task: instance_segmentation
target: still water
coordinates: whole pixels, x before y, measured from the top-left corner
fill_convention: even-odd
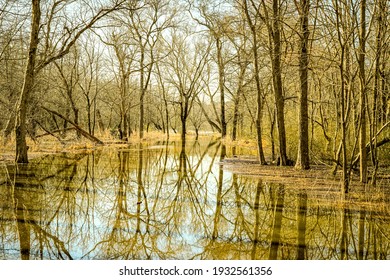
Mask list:
[[[343,203],[331,198],[328,202],[310,191],[310,185],[300,189],[295,183],[269,181],[265,178],[235,174],[221,164],[230,151],[218,141],[189,142],[184,145],[174,142],[116,148],[108,148],[86,153],[67,153],[42,157],[25,166],[2,165],[0,179],[0,259],[223,259],[383,259],[390,259],[390,246],[389,205],[387,195],[379,192],[376,199],[371,197],[369,201],[360,198],[348,203]]]

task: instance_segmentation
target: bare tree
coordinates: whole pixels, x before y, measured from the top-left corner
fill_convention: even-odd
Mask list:
[[[280,0],[272,0],[272,9],[270,9],[264,0],[262,0],[263,13],[261,16],[267,27],[269,36],[270,46],[270,53],[272,65],[272,72],[274,93],[276,109],[276,115],[278,132],[280,164],[283,165],[287,165],[288,161],[287,155],[285,121],[285,114],[284,110],[285,104],[283,90],[281,66],[282,47],[281,36],[281,24],[282,20],[281,13],[281,5]]]
[[[0,5],[0,34],[1,32],[0,42],[0,103],[3,114],[2,113],[0,123],[3,128],[3,137],[4,143],[8,141],[9,137],[13,131],[15,126],[15,106],[19,94],[21,90],[21,78],[22,74],[20,69],[24,68],[23,61],[19,58],[25,55],[24,49],[27,48],[23,42],[27,41],[26,35],[22,28],[26,25],[28,15],[20,4],[15,1],[5,0]]]
[[[141,8],[130,14],[130,31],[138,47],[139,60],[139,136],[142,140],[144,134],[145,112],[144,105],[145,96],[151,80],[153,67],[156,61],[155,52],[156,45],[161,36],[161,33],[166,29],[171,27],[173,23],[173,19],[176,13],[175,9],[169,12],[167,11],[171,8],[169,0],[152,0],[150,1],[145,1],[145,5]]]
[[[360,178],[361,182],[366,183],[367,181],[367,155],[365,145],[366,147],[366,135],[367,131],[366,124],[366,89],[366,78],[365,67],[366,45],[366,0],[361,0],[360,7],[360,33],[359,40],[360,44],[359,57],[359,66],[360,88],[360,139],[359,143],[360,159]]]
[[[260,72],[259,65],[258,45],[258,41],[257,34],[258,32],[256,24],[252,19],[250,14],[248,5],[247,0],[243,0],[243,7],[245,16],[250,28],[252,36],[252,45],[253,59],[255,82],[256,82],[257,98],[256,97],[257,103],[256,124],[257,146],[258,146],[259,160],[262,165],[266,164],[263,148],[262,139],[262,131],[261,122],[262,118],[263,98],[263,91],[261,86],[260,77],[259,70]],[[255,11],[255,17],[259,18],[260,16],[258,10],[254,7],[252,2],[252,5]]]
[[[15,131],[16,141],[16,150],[15,161],[19,163],[28,163],[28,157],[27,153],[28,149],[26,142],[26,123],[27,103],[28,99],[33,87],[36,72],[35,70],[37,50],[39,41],[39,30],[40,26],[41,16],[40,0],[32,0],[32,15],[30,37],[29,51],[22,90],[19,100],[17,104],[16,117]]]
[[[133,104],[128,104],[131,102],[130,93],[130,75],[135,72],[134,59],[135,61],[136,50],[134,46],[134,42],[131,41],[131,37],[126,30],[119,32],[115,29],[109,36],[108,40],[100,38],[105,44],[113,48],[117,64],[115,75],[119,89],[120,94],[119,103],[119,123],[117,126],[120,140],[127,140],[130,134],[130,130],[128,118],[130,107]]]
[[[60,17],[54,16],[60,12],[64,12],[64,8],[68,5],[74,4],[73,2],[63,1],[55,1],[47,11],[45,23],[46,28],[43,33],[42,37],[44,44],[43,48],[44,54],[43,58],[37,63],[37,51],[39,46],[41,27],[41,17],[42,13],[40,0],[32,0],[31,5],[32,9],[31,16],[31,22],[30,39],[27,62],[25,72],[23,86],[17,106],[16,115],[15,135],[16,143],[16,150],[15,161],[19,163],[28,163],[28,148],[26,142],[26,115],[29,97],[32,92],[36,75],[44,68],[48,65],[66,55],[84,32],[90,29],[100,20],[112,12],[120,8],[125,1],[116,0],[108,7],[102,7],[88,19],[81,19],[81,23],[73,23],[70,19],[63,23],[63,33],[60,35],[57,34],[53,35],[52,28],[52,24],[56,24],[57,30],[59,25],[57,21]],[[70,24],[70,29],[66,24]]]
[[[300,77],[299,120],[299,138],[298,155],[296,165],[297,168],[304,169],[309,169],[310,165],[309,164],[309,129],[308,124],[309,120],[308,115],[308,67],[309,61],[308,57],[309,53],[308,49],[309,45],[309,30],[308,21],[310,6],[310,0],[301,0],[298,5],[296,1],[296,6],[298,10],[300,17],[300,52],[299,67]]]
[[[218,82],[220,97],[220,119],[221,137],[224,138],[227,133],[227,125],[225,107],[225,63],[223,56],[223,49],[225,33],[230,26],[231,16],[226,15],[227,11],[221,8],[225,2],[214,2],[207,4],[204,2],[194,4],[193,1],[189,1],[190,5],[190,12],[193,19],[200,25],[206,27],[215,42],[216,52],[216,57],[218,72]],[[191,11],[192,6],[196,8],[197,13],[199,13],[202,19],[197,18]]]
[[[70,55],[58,60],[53,62],[59,74],[59,79],[61,82],[60,90],[65,99],[67,104],[69,104],[66,109],[67,112],[66,115],[69,119],[69,111],[72,110],[73,114],[73,122],[77,125],[79,125],[79,106],[77,101],[76,92],[76,87],[79,82],[80,77],[79,70],[79,66],[80,56],[79,51],[75,48],[73,48]],[[64,134],[67,127],[67,123],[65,120],[64,125]],[[77,136],[80,137],[80,133],[78,132]]]
[[[194,39],[193,37],[183,34],[173,34],[171,45],[172,49],[170,53],[169,72],[170,78],[168,80],[174,87],[177,93],[177,99],[173,102],[180,107],[180,117],[182,129],[181,134],[182,141],[185,142],[185,139],[187,131],[186,124],[195,100],[198,95],[202,90],[202,77],[205,66],[208,62],[208,60],[210,45],[205,45],[205,42],[198,42],[193,45],[189,45],[189,41]],[[192,51],[188,51],[191,47]]]
[[[81,90],[81,92],[84,97],[86,101],[87,121],[88,130],[89,134],[93,135],[95,134],[96,118],[101,132],[104,130],[104,126],[98,109],[97,108],[97,102],[98,96],[101,91],[105,85],[103,78],[100,82],[102,59],[103,52],[97,44],[96,40],[92,38],[88,37],[85,43],[80,46],[80,50],[83,58],[80,62],[80,78],[78,82],[78,86]],[[92,45],[93,47],[89,47]]]

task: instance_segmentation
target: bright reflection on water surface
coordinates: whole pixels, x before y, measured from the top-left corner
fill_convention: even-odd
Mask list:
[[[300,188],[286,181],[282,183],[261,178],[234,174],[220,164],[226,156],[231,158],[230,149],[223,147],[219,141],[188,142],[185,146],[175,142],[163,143],[153,146],[133,146],[118,149],[108,148],[89,153],[53,155],[34,160],[31,164],[17,166],[10,165],[1,167],[0,204],[0,259],[388,259],[390,255],[390,236],[388,195],[378,195],[378,201],[364,201],[356,198],[353,203],[346,203],[322,200],[310,191],[310,187]]]

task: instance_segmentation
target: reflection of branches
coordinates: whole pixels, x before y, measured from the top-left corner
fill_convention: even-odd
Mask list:
[[[218,141],[211,141],[205,149],[193,168],[189,160],[188,161],[189,169],[189,173],[192,175],[187,177],[186,176],[187,186],[189,186],[188,190],[191,195],[190,200],[193,204],[197,215],[205,226],[206,232],[209,228],[205,225],[207,224],[206,219],[204,215],[205,213],[205,209],[202,209],[199,198],[205,197],[205,202],[207,202],[207,197],[199,191],[203,190],[207,190],[207,184],[209,180],[209,177],[212,173],[212,168],[217,157],[218,151],[220,146],[220,142],[219,142],[212,157],[210,162],[209,167],[205,172],[203,172],[201,176],[197,176],[198,169],[204,164],[204,158],[208,153],[209,149],[215,145]]]
[[[241,202],[245,202],[243,197],[240,192],[240,185],[238,182],[237,174],[233,174],[232,181],[232,187],[234,191],[235,199],[236,212],[236,216],[234,220],[234,230],[233,228],[231,239],[233,239],[235,235],[236,236],[240,236],[242,240],[242,231],[246,232],[249,236],[249,234],[251,230],[248,225],[246,221],[245,213],[243,211],[242,207],[243,203]],[[247,205],[251,205],[247,202],[246,203]],[[240,226],[241,224],[242,228],[241,230]]]
[[[76,201],[74,196],[72,197],[72,191],[76,192],[76,189],[71,189],[70,185],[74,180],[74,178],[77,172],[77,167],[79,163],[87,154],[80,154],[71,159],[74,161],[70,163],[66,162],[62,165],[64,166],[58,170],[54,174],[48,175],[38,180],[42,183],[50,179],[56,179],[57,186],[61,186],[63,184],[62,198],[57,205],[57,207],[52,216],[52,217],[47,220],[47,225],[50,225],[53,220],[58,216],[64,203],[68,202],[67,206],[68,210],[67,213],[71,213],[75,214],[75,211],[70,211],[70,205],[76,206]],[[68,170],[72,170],[69,176],[60,176]],[[72,221],[69,221],[71,225],[74,224]],[[72,198],[74,199],[71,203],[70,200]]]
[[[139,259],[142,254],[147,259],[151,258],[151,254],[154,253],[164,256],[157,247],[157,243],[153,243],[154,233],[159,231],[160,222],[151,219],[149,206],[147,200],[149,197],[144,186],[144,170],[150,170],[144,163],[144,152],[142,144],[138,150],[138,159],[136,167],[134,171],[136,179],[135,183],[136,187],[134,192],[130,192],[131,188],[129,188],[131,182],[130,178],[131,170],[130,152],[124,151],[119,153],[119,160],[117,189],[113,206],[110,208],[114,214],[114,220],[112,224],[108,226],[109,230],[107,237],[95,244],[91,250],[84,254],[83,259],[88,256],[99,247],[104,246],[100,251],[101,252],[106,248],[105,254],[111,258],[132,259]],[[134,212],[131,212],[131,208],[130,201],[134,202]]]
[[[214,219],[214,225],[213,229],[212,238],[214,241],[218,236],[218,226],[220,219],[222,215],[222,199],[223,177],[223,170],[220,166],[218,176],[218,187],[216,197],[216,207]],[[226,146],[223,144],[221,148],[220,161],[222,163],[226,155]]]
[[[162,191],[164,186],[164,180],[166,176],[167,167],[168,157],[168,146],[169,142],[167,141],[164,149],[161,150],[164,151],[164,158],[162,161],[162,154],[161,152],[161,156],[157,162],[159,163],[162,162],[162,168],[161,172],[159,172],[160,177],[159,181],[159,185],[158,188],[156,185],[156,201],[158,202]],[[151,213],[155,213],[158,203],[154,203]],[[157,168],[159,171],[160,167],[159,169],[160,165]]]
[[[174,166],[164,167],[164,174],[160,178],[160,185],[165,187],[157,190],[155,195],[159,198],[154,204],[153,209],[159,209],[158,213],[153,210],[154,219],[161,221],[161,228],[160,238],[167,238],[168,243],[166,244],[168,252],[172,252],[170,248],[172,240],[186,239],[187,223],[191,226],[191,235],[195,234],[197,225],[203,225],[201,232],[208,231],[207,212],[207,193],[208,187],[207,182],[212,170],[218,149],[216,151],[214,155],[210,156],[210,159],[206,158],[209,148],[213,147],[217,142],[211,141],[207,147],[195,151],[199,144],[195,143],[190,146],[190,155],[186,151],[186,145],[181,145],[180,155],[177,161],[168,160],[166,155],[164,162],[170,164],[179,164],[176,168]],[[174,242],[175,251],[179,250],[180,243]],[[203,170],[204,165],[209,168]],[[174,173],[169,172],[176,169]],[[172,177],[172,175],[177,175],[177,177]],[[166,258],[167,254],[163,257]],[[173,181],[168,180],[173,179]]]
[[[347,251],[348,246],[348,242],[347,223],[347,218],[349,215],[349,211],[348,209],[344,209],[342,220],[342,230],[341,234],[340,251],[341,254],[340,257],[341,260],[347,259],[348,249]]]
[[[28,200],[25,196],[25,190],[31,186],[35,187],[35,181],[39,181],[34,173],[32,173],[29,166],[18,166],[15,171],[15,180],[13,184],[14,188],[13,195],[13,199],[15,206],[15,219],[16,219],[19,236],[20,248],[22,259],[29,259],[31,252],[31,236],[30,232],[32,228],[36,233],[40,246],[41,258],[43,258],[43,251],[45,247],[42,245],[45,243],[47,249],[57,253],[57,257],[64,259],[63,252],[69,259],[73,259],[65,246],[65,243],[56,236],[52,234],[41,226],[43,225],[49,228],[50,220],[41,223],[42,225],[38,224],[34,215],[36,210],[34,207],[42,205],[42,202],[40,198],[40,193],[36,189],[28,195]],[[55,248],[50,245],[52,240]],[[36,216],[41,218],[41,215]]]
[[[211,171],[212,165],[213,165],[221,143],[220,142],[215,140],[216,141],[210,141],[209,143],[197,161],[195,166],[189,169],[191,179],[195,181],[200,187],[205,185],[202,183],[200,181],[201,178],[204,182],[208,182],[208,176],[213,173]],[[204,172],[206,176],[204,178],[202,175],[200,179],[197,178],[196,173],[201,166],[202,166],[204,158],[208,153],[210,148],[217,144],[218,143],[217,147],[216,148],[214,156],[213,156],[211,161],[209,170],[205,172]],[[191,167],[191,164],[188,160],[188,163]]]
[[[274,213],[274,217],[272,231],[271,243],[269,255],[269,259],[277,259],[278,250],[280,243],[281,237],[282,217],[284,205],[284,195],[285,193],[284,186],[280,185],[278,189],[277,197],[277,201],[275,207]]]
[[[64,203],[70,199],[70,191],[69,185],[65,185],[62,198],[58,204],[57,208],[54,212],[51,218],[48,219],[47,224],[48,225],[50,225],[53,220],[58,216],[62,207]],[[72,182],[73,179],[76,173],[77,167],[76,165],[73,165],[73,169],[71,174],[69,178],[69,182],[66,183]],[[69,220],[70,224],[74,224],[70,221]],[[67,204],[70,205],[70,203]],[[75,203],[74,204],[75,206]]]
[[[300,260],[306,259],[306,226],[307,204],[307,194],[304,190],[298,194],[297,220],[298,241],[297,244],[297,259]]]
[[[65,259],[61,253],[62,252],[71,260],[73,259],[71,255],[68,250],[67,250],[63,241],[62,241],[56,236],[50,233],[37,224],[34,220],[29,222],[33,225],[33,228],[37,231],[40,238],[39,239],[42,244],[44,236],[46,239],[46,243],[48,244],[47,248],[49,248],[49,245],[50,241],[48,240],[52,240],[54,243],[54,245],[57,250],[57,252],[61,259]]]
[[[259,211],[260,205],[260,195],[262,187],[262,182],[263,181],[259,180],[257,185],[255,199],[254,205],[255,219],[253,234],[252,240],[253,244],[253,248],[252,250],[251,257],[252,259],[256,259],[256,253],[257,245],[259,241],[259,233],[260,215]]]

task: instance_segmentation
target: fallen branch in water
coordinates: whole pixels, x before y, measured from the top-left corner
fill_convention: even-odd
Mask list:
[[[46,136],[51,135],[55,137],[57,138],[58,137],[54,136],[56,133],[61,133],[72,130],[76,130],[76,128],[72,127],[63,129],[59,129],[52,131],[50,131],[43,127],[39,124],[37,125],[40,125],[43,130],[47,132],[46,133],[40,134],[34,137],[37,138],[38,138]]]
[[[95,143],[102,145],[105,144],[101,140],[90,134],[72,121],[67,118],[61,114],[55,111],[42,106],[42,108],[48,112],[57,116],[61,118],[69,123],[78,131],[79,131],[81,135],[82,135],[86,138]]]

